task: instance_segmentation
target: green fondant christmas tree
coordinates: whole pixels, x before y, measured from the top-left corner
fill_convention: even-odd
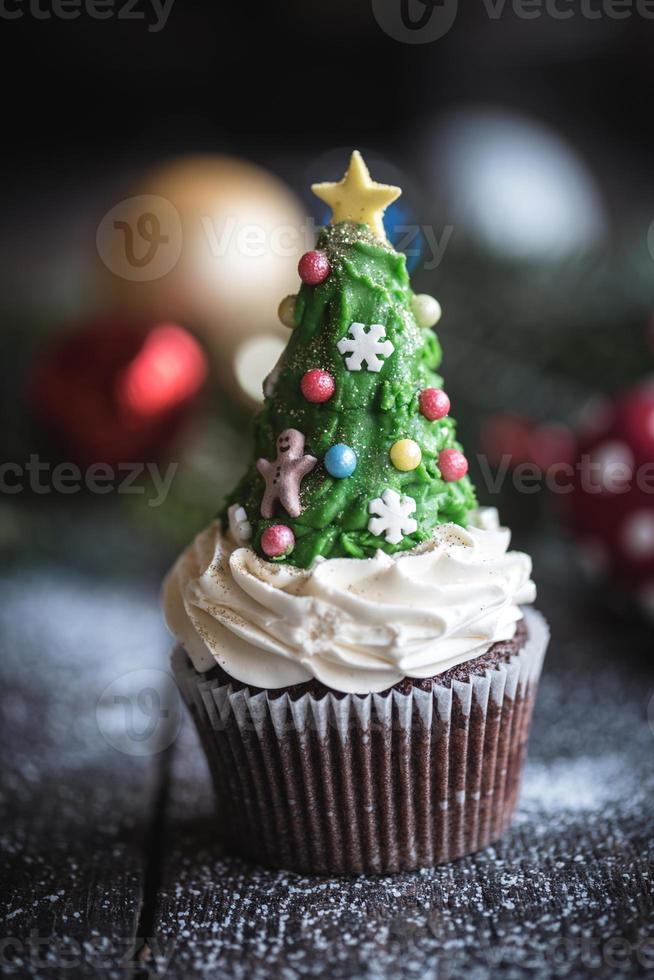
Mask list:
[[[447,522],[464,524],[476,500],[467,474],[467,462],[455,437],[455,425],[438,371],[441,359],[440,345],[432,329],[440,314],[436,300],[412,293],[403,255],[396,253],[384,238],[382,211],[401,191],[373,182],[359,153],[354,152],[346,175],[340,183],[315,185],[313,191],[333,208],[331,223],[320,232],[316,250],[305,254],[298,265],[303,284],[297,296],[285,299],[279,308],[282,321],[293,330],[289,343],[265,386],[265,404],[255,424],[255,460],[229,499],[225,514],[234,537],[269,559],[308,568],[317,557],[372,557],[379,548],[390,554],[409,549],[432,536],[437,525]]]

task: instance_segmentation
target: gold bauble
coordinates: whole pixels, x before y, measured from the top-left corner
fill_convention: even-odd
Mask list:
[[[257,166],[236,158],[209,155],[183,157],[166,162],[144,174],[124,199],[107,212],[98,230],[98,251],[102,260],[106,306],[132,314],[177,321],[197,332],[213,357],[221,381],[233,396],[250,405],[272,363],[267,363],[272,353],[288,341],[288,334],[276,317],[281,298],[298,288],[297,264],[300,256],[314,244],[308,241],[304,210],[290,190],[276,177]],[[244,363],[238,352],[244,344],[248,353],[246,360],[261,377],[248,377],[245,389],[239,377]],[[262,339],[260,355],[256,353],[258,337]]]

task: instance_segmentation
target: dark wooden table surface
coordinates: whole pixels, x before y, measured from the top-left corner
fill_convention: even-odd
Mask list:
[[[208,777],[195,737],[167,673],[168,640],[158,613],[155,577],[127,567],[119,578],[49,559],[6,565],[2,577],[0,621],[3,666],[2,887],[4,908],[0,963],[10,977],[257,977],[478,978],[654,976],[653,820],[654,780],[654,631],[643,623],[615,616],[580,587],[564,545],[534,542],[541,607],[552,622],[553,640],[539,697],[519,810],[511,831],[501,842],[477,855],[434,870],[383,878],[308,878],[249,866],[224,853],[216,833]]]

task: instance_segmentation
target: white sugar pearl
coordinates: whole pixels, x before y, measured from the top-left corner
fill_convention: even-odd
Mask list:
[[[423,329],[431,328],[437,324],[441,317],[442,311],[439,302],[433,297],[427,294],[419,294],[414,296],[412,303],[412,309],[419,327]]]

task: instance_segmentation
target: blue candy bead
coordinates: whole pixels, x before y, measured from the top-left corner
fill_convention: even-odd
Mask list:
[[[353,474],[357,465],[357,458],[356,454],[352,448],[344,444],[336,444],[327,451],[324,461],[327,472],[332,476],[339,479],[347,478]]]

